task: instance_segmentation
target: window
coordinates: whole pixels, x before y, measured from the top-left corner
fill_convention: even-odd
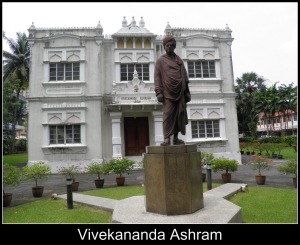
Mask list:
[[[80,74],[80,65],[77,61],[77,63],[50,63],[50,81],[58,81],[75,80],[79,80]]]
[[[143,81],[149,81],[149,64],[121,64],[121,81],[130,81],[134,78],[133,77],[134,70],[136,70],[138,74],[138,78]]]
[[[192,132],[192,138],[211,138],[220,137],[219,120],[208,120],[204,121],[193,121],[191,122]]]
[[[297,114],[294,114],[293,117],[294,117],[294,121],[297,121]]]
[[[58,125],[54,126],[50,126],[49,128],[50,144],[64,144],[81,143],[81,138],[80,125]]]
[[[215,62],[213,61],[188,61],[188,70],[189,78],[214,78],[216,77],[215,66]]]

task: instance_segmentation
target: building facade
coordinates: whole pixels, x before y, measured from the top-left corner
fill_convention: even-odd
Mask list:
[[[103,29],[99,22],[96,27],[88,28],[36,28],[33,23],[28,30],[31,49],[30,85],[28,97],[29,105],[28,142],[29,164],[42,160],[51,165],[53,173],[59,166],[74,163],[86,163],[112,158],[140,156],[145,152],[145,147],[149,145],[159,145],[163,141],[162,118],[162,104],[157,101],[154,90],[154,70],[155,62],[164,52],[162,41],[165,34],[171,34],[175,37],[177,44],[175,51],[183,60],[189,76],[192,99],[187,106],[189,122],[186,129],[187,134],[178,136],[189,144],[197,144],[200,151],[212,152],[216,156],[222,156],[241,161],[239,146],[231,50],[232,38],[230,29],[203,29],[173,28],[167,23],[164,35],[156,35],[145,28],[145,22],[142,17],[137,25],[134,16],[130,22],[124,17],[120,30],[112,35],[103,35]]]
[[[259,114],[259,119],[257,125],[257,131],[260,136],[263,137],[274,135],[280,136],[287,135],[297,135],[297,113],[294,111],[290,110],[286,110],[283,114],[283,112],[275,112],[274,116],[265,115],[263,112]]]

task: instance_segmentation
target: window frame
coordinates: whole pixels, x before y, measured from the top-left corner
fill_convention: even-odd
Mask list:
[[[80,124],[71,124],[69,125],[49,125],[49,145],[60,145],[77,144],[81,144],[82,141],[81,126]],[[70,128],[71,130],[71,137],[70,134]],[[55,132],[52,131],[54,130]]]
[[[220,119],[207,119],[203,120],[192,120],[191,123],[191,133],[192,139],[207,139],[220,138]],[[211,122],[211,124],[210,125],[207,123]],[[195,122],[196,123],[198,124],[195,125]],[[195,130],[197,131],[195,134]],[[203,126],[202,127],[202,128],[199,127]],[[211,128],[208,127],[211,126]]]
[[[187,68],[189,78],[203,79],[212,78],[216,78],[216,67],[215,60],[188,60],[187,63],[188,70]]]
[[[140,79],[142,81],[149,81],[150,79],[150,64],[148,63],[122,63],[120,66],[120,80],[121,82],[125,82],[132,81],[133,79],[133,74],[135,70],[137,71],[138,75],[138,79]],[[131,66],[130,68],[129,70],[129,66]]]
[[[80,62],[53,62],[49,63],[49,81],[52,82],[72,81],[79,81],[80,79]],[[55,67],[52,66],[56,65],[55,66]]]

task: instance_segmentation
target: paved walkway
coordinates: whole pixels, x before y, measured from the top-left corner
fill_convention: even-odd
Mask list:
[[[263,171],[267,176],[265,187],[290,188],[294,188],[293,185],[292,176],[280,174],[277,170],[277,166],[281,163],[285,162],[285,160],[280,160],[274,159],[274,166],[268,171]],[[54,174],[50,174],[47,179],[38,184],[44,185],[44,193],[42,199],[49,199],[52,193],[57,193],[58,195],[62,195],[66,194],[66,184],[64,175]],[[25,181],[18,186],[11,189],[4,189],[8,192],[12,192],[13,196],[12,203],[8,208],[18,205],[37,200],[37,198],[32,197],[31,187],[35,184],[31,181]],[[250,186],[252,185],[256,185],[255,178],[256,171],[252,170],[248,164],[250,157],[248,156],[243,156],[242,159],[243,164],[239,166],[237,171],[232,174],[232,183],[244,183]],[[76,176],[76,180],[80,182],[78,193],[74,193],[74,199],[82,195],[76,195],[80,192],[95,189],[94,176],[90,176],[86,174],[81,174]],[[143,170],[136,170],[131,174],[126,176],[125,185],[143,185],[144,181],[144,175]],[[116,186],[115,178],[116,174],[104,175],[105,181],[104,187],[111,187]],[[212,183],[222,183],[221,176],[221,172],[212,173]],[[88,197],[87,204],[92,204],[92,197]],[[108,207],[113,204],[109,203]],[[101,202],[105,204],[105,200]]]

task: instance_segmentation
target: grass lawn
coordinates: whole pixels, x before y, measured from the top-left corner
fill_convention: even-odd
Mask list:
[[[3,209],[3,223],[43,223],[47,224],[56,223],[98,223],[111,223],[111,213],[106,211],[105,211],[85,205],[80,204],[73,202],[73,209],[68,209],[67,207],[66,200],[61,199],[57,199],[53,200],[49,199],[47,200],[39,200],[14,207],[8,208]]]
[[[3,163],[13,164],[26,163],[28,162],[28,155],[27,153],[23,153],[21,154],[15,154],[3,155]]]
[[[245,223],[297,223],[297,188],[289,189],[284,189],[267,187],[259,186],[254,186],[252,187],[248,187],[248,191],[244,192],[239,192],[228,200],[243,208],[242,209],[242,221]]]
[[[242,219],[244,223],[297,223],[297,189],[285,189],[257,186],[249,187],[247,192],[240,192],[229,200],[242,208]],[[40,200],[14,207],[3,208],[3,223],[111,223],[111,213],[95,208],[80,204],[74,203],[74,209],[71,210],[67,209],[66,200],[59,199],[57,200],[47,200]],[[85,194],[102,197],[110,198],[120,200],[131,196],[144,195],[144,187],[140,186],[125,186],[121,187],[115,187],[96,189],[89,191],[81,192],[81,194]],[[213,184],[214,189],[221,184]],[[206,184],[203,184],[203,190],[206,191]]]

